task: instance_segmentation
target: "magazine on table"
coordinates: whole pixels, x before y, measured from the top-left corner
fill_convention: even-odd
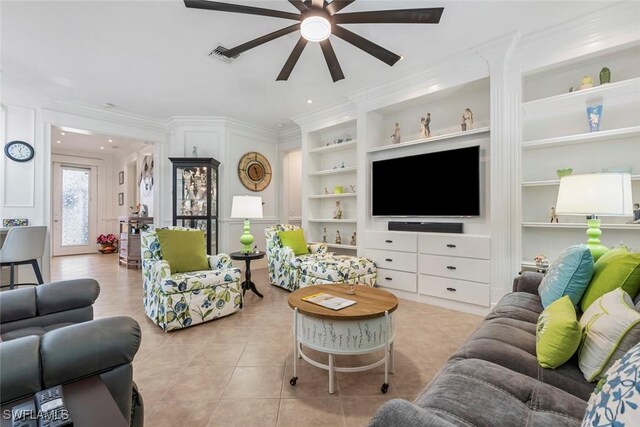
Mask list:
[[[322,306],[328,308],[332,310],[338,310],[354,305],[356,301],[334,296],[326,293],[318,293],[305,297],[303,297],[302,300]]]

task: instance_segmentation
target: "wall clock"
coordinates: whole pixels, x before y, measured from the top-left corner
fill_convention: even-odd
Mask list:
[[[256,152],[249,152],[242,156],[238,165],[238,173],[241,183],[248,189],[252,191],[257,192],[264,190],[269,184],[271,180],[272,174],[271,166],[265,156]]]
[[[22,162],[26,162],[30,160],[34,157],[35,151],[31,145],[26,142],[22,141],[9,141],[5,146],[4,151],[8,158],[15,161]]]

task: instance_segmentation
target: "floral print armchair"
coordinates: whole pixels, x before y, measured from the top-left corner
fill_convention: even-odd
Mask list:
[[[267,245],[266,255],[268,264],[270,284],[292,291],[302,287],[319,284],[344,283],[356,283],[374,286],[376,281],[376,268],[372,260],[366,258],[337,255],[327,251],[327,245],[322,243],[310,243],[308,246],[310,254],[296,256],[291,248],[283,246],[277,233],[281,231],[291,231],[299,229],[296,225],[280,224],[266,229],[265,234]]]
[[[166,331],[183,328],[232,314],[241,309],[242,300],[241,271],[232,267],[230,257],[223,253],[208,257],[210,270],[171,274],[169,263],[163,259],[160,244],[155,230],[150,230],[141,234],[141,244],[143,287],[144,293],[143,300],[145,312],[148,317]],[[166,227],[170,229],[189,230],[181,227]]]

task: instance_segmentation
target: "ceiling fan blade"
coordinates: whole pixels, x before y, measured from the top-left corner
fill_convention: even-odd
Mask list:
[[[276,31],[261,37],[255,39],[230,49],[221,54],[227,57],[231,58],[253,48],[288,34],[299,30],[301,25],[302,24],[298,23],[293,25]]]
[[[354,2],[356,0],[333,0],[326,8],[327,12],[331,15],[333,15],[347,6]]]
[[[309,9],[308,8],[304,3],[302,0],[287,0],[302,13],[308,12]]]
[[[321,40],[320,45],[328,67],[334,83],[345,78],[341,68],[334,50],[329,40],[330,39],[326,39],[322,41]]]
[[[400,56],[366,39],[350,31],[336,25],[333,28],[332,33],[336,36],[355,46],[391,66],[392,66],[402,58]]]
[[[323,8],[324,6],[324,0],[312,0],[311,3],[313,8]]]
[[[289,77],[302,53],[308,41],[304,37],[300,37],[300,38],[295,46],[276,80],[279,81],[286,81]]]
[[[185,6],[189,8],[212,10],[217,11],[230,12],[263,16],[267,16],[288,19],[301,20],[301,15],[294,13],[276,10],[227,3],[203,0],[184,0]]]
[[[333,16],[335,24],[379,23],[409,23],[436,24],[440,21],[444,8],[438,8],[407,9],[401,10],[387,10],[359,12],[337,14]]]

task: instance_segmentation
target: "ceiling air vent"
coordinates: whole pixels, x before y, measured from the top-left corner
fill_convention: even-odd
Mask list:
[[[221,45],[218,45],[214,50],[210,52],[209,56],[212,57],[219,59],[227,63],[231,63],[240,56],[239,55],[239,54],[234,56],[230,58],[222,54],[228,50],[229,49]]]

